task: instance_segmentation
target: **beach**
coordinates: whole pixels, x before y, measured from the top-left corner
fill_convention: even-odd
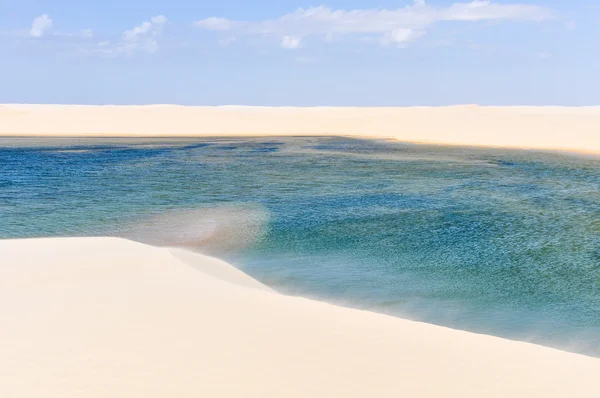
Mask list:
[[[115,238],[0,240],[0,290],[2,322],[0,344],[4,360],[0,362],[0,394],[4,397],[225,397],[333,397],[388,397],[407,396],[430,397],[597,397],[600,393],[600,360],[539,346],[454,330],[278,294],[222,261],[178,249],[158,248]]]
[[[400,397],[600,397],[600,359],[538,345],[433,325],[277,292],[224,261],[180,248],[159,247],[114,237],[0,239],[0,353],[0,397],[128,397]],[[600,107],[571,108],[549,107],[494,107],[464,106],[433,108],[311,108],[134,106],[0,105],[0,137],[45,137],[234,137],[339,136],[442,145],[511,148],[574,152],[596,155],[600,153]],[[79,211],[88,218],[106,219],[120,207],[113,203],[101,214],[92,214],[93,200],[79,197],[103,171],[95,168],[99,163],[108,170],[110,157],[75,165],[91,169],[67,178],[45,170],[26,185],[20,173],[5,187],[35,187],[27,198],[41,210],[29,217],[47,217],[46,227],[53,231],[55,209],[43,207],[57,194],[51,184],[62,183],[75,202],[65,204],[62,214]],[[127,179],[153,167],[145,157],[138,167],[128,147],[124,164],[119,163],[105,180]],[[381,203],[372,191],[364,193],[380,208],[406,200],[419,208],[400,209],[402,220],[427,209],[421,197],[411,202],[403,196],[389,196],[388,186]],[[450,165],[493,171],[507,163],[492,153],[490,162],[460,158],[454,153]],[[242,215],[253,214],[247,246],[253,244],[269,215],[262,208],[236,209]],[[147,189],[150,198],[157,198],[156,210],[173,198],[167,195],[187,186],[167,177],[160,194]],[[69,152],[94,156],[93,150],[77,146],[46,150],[60,166],[69,163]],[[200,165],[188,175],[209,175],[220,183],[228,177],[221,166]],[[255,200],[266,188],[249,177],[235,198],[239,202],[251,192]],[[177,171],[201,156],[194,153],[174,163],[171,157],[156,166],[157,176],[171,165]],[[15,208],[13,227],[22,237],[23,218],[16,195],[15,205],[6,201],[7,214]],[[580,192],[594,194],[595,180],[586,175]],[[118,194],[135,204],[142,190],[131,189]],[[364,166],[366,155],[353,153],[348,167]],[[90,190],[98,208],[112,198]],[[221,235],[244,236],[234,222]],[[401,161],[384,165],[394,180]],[[176,213],[177,225],[188,226],[188,213]],[[145,233],[156,220],[152,218],[135,227]],[[514,216],[520,222],[524,214],[538,214],[537,206]],[[213,146],[232,152],[237,147],[219,142]],[[290,181],[288,176],[270,175],[279,184]],[[37,170],[48,161],[36,152]],[[208,184],[190,179],[188,185],[197,189]],[[274,143],[260,143],[260,150],[274,150]],[[328,186],[336,179],[324,174],[321,181]],[[512,192],[507,192],[505,201],[514,209]],[[158,230],[174,218],[159,218]],[[45,177],[49,191],[37,192]],[[529,187],[530,177],[524,179],[516,188]],[[402,165],[417,161],[424,156],[416,154]],[[452,192],[449,202],[454,206],[458,196]],[[221,152],[215,152],[210,159],[222,160]],[[227,191],[219,202],[232,201]],[[84,182],[76,186],[67,185],[77,178]],[[337,146],[330,158],[341,156]],[[327,164],[321,168],[329,172],[336,169]],[[430,207],[444,207],[438,199]],[[192,205],[180,199],[182,209]],[[291,150],[277,156],[290,157]],[[198,190],[194,200],[206,193]],[[305,162],[314,166],[314,157]]]
[[[218,107],[200,107],[168,105],[127,106],[29,105],[0,105],[0,136],[93,136],[102,137],[117,136],[126,137],[139,136],[152,137],[201,136],[344,136],[393,139],[407,142],[467,146],[484,146],[573,151],[600,154],[600,107],[485,107],[474,105],[439,107],[377,108],[352,108],[318,107],[313,108],[224,106]]]

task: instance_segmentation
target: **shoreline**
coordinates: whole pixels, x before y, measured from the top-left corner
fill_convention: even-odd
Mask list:
[[[10,360],[0,361],[0,395],[60,397],[92,396],[163,397],[219,396],[223,397],[256,396],[322,397],[343,396],[498,397],[597,397],[600,393],[600,359],[546,347],[422,323],[276,293],[224,261],[179,249],[159,248],[116,238],[44,238],[0,240],[0,311],[8,320],[0,330],[0,348]]]
[[[95,106],[91,105],[0,105],[0,137],[40,137],[149,138],[303,136],[338,136],[373,139],[389,139],[416,144],[537,150],[567,152],[591,155],[600,155],[600,107],[486,107],[474,105],[465,105],[442,107],[370,108],[316,107],[278,107],[217,106],[213,107],[166,105]]]

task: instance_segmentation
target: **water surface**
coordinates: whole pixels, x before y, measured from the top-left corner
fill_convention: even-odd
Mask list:
[[[526,151],[419,146],[393,142],[314,137],[310,138],[202,139],[50,139],[0,138],[0,238],[60,236],[119,235],[155,244],[185,244],[224,258],[256,278],[281,291],[447,326],[544,344],[600,357],[600,159],[561,154]]]

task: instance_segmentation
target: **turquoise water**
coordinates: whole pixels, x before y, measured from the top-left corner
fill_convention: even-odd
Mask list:
[[[256,278],[281,291],[457,328],[538,343],[600,357],[600,159],[560,154],[489,149],[450,148],[410,145],[393,142],[311,137],[302,138],[130,140],[0,138],[0,238],[89,235],[117,235],[155,244],[191,246],[198,250],[223,257]]]

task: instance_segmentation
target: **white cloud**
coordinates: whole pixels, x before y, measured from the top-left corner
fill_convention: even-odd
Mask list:
[[[447,7],[430,5],[423,0],[416,0],[413,4],[396,9],[358,9],[354,10],[332,9],[325,6],[302,8],[276,19],[257,21],[237,21],[213,17],[194,22],[196,27],[206,30],[232,33],[249,36],[273,36],[278,38],[282,47],[291,48],[283,43],[291,44],[289,37],[299,40],[310,37],[317,37],[324,41],[332,41],[332,37],[378,37],[381,44],[398,44],[402,45],[415,40],[424,35],[429,27],[437,23],[448,21],[460,22],[517,20],[542,21],[553,17],[548,9],[534,5],[497,3],[490,0],[479,0],[455,3]]]
[[[411,28],[400,28],[392,31],[382,37],[381,42],[384,46],[385,45],[395,44],[399,46],[402,46],[409,42],[417,39],[425,34],[424,31]]]
[[[162,15],[152,17],[149,21],[144,21],[139,25],[123,32],[119,40],[113,41],[98,41],[93,49],[83,51],[87,53],[98,54],[110,57],[114,57],[122,54],[126,54],[130,55],[136,52],[156,53],[159,49],[159,39],[167,22],[167,18]]]
[[[52,29],[53,23],[51,18],[48,15],[44,14],[37,17],[33,20],[32,26],[30,32],[30,37],[41,37],[45,35],[48,31]]]
[[[163,25],[167,22],[167,18],[163,15],[159,15],[151,18],[151,22],[155,24],[159,24]]]
[[[20,36],[28,36],[36,38],[40,38],[46,36],[50,36],[68,38],[81,38],[88,39],[93,37],[93,31],[90,29],[84,29],[77,32],[66,32],[53,30],[53,21],[46,13],[35,18],[29,31],[25,30],[16,32],[15,35]]]
[[[159,47],[157,42],[157,38],[161,33],[168,19],[162,15],[158,16],[152,17],[150,21],[146,21],[130,30],[125,31],[122,36],[122,39],[116,50],[117,53],[130,53],[139,50],[151,53],[158,51]]]
[[[284,36],[282,40],[281,41],[281,47],[287,49],[298,49],[301,45],[302,40],[300,37],[288,36]]]
[[[200,28],[208,30],[221,31],[225,31],[231,29],[231,24],[229,20],[221,18],[217,18],[211,17],[213,18],[209,18],[199,21],[195,22],[194,25]]]

